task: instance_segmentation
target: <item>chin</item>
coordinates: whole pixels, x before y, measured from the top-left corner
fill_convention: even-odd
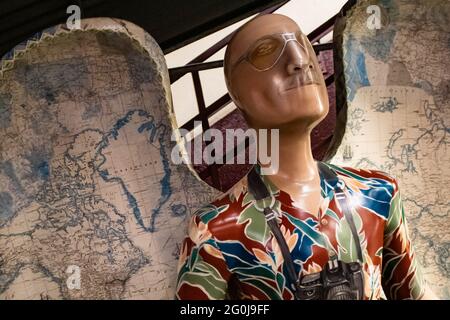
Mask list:
[[[292,126],[300,128],[313,128],[319,123],[326,117],[328,113],[328,109],[326,104],[318,103],[313,105],[309,104],[308,108],[300,108],[296,104],[289,109],[292,111],[274,115],[273,120],[277,119],[277,127],[281,128],[286,126],[290,127]]]
[[[308,118],[312,118],[319,119],[325,117],[329,111],[328,104],[321,100],[316,98],[312,101],[308,99],[299,99],[293,103],[289,103],[289,114],[286,112],[285,117],[292,120],[297,119]]]

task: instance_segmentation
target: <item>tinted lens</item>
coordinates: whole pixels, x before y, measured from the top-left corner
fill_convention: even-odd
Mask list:
[[[303,42],[302,46],[304,45],[309,57],[309,69],[307,73],[309,79],[311,83],[322,84],[324,84],[324,79],[322,73],[322,71],[318,62],[317,57],[314,51],[313,47],[306,36],[302,35],[303,39]]]
[[[268,37],[258,41],[251,50],[249,56],[249,61],[253,66],[259,70],[264,70],[272,67],[280,55],[283,48],[284,43],[285,42],[275,37]]]
[[[302,52],[302,56],[305,61],[309,61],[310,60],[310,56],[308,48],[309,42],[309,41],[305,35],[300,32],[296,32],[295,35],[295,36],[300,47]]]
[[[307,46],[307,37],[301,32],[299,31],[295,33],[295,36],[300,45],[306,50]]]

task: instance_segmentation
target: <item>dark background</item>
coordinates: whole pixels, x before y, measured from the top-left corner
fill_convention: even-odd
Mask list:
[[[65,23],[70,15],[65,12],[69,5],[76,4],[81,8],[81,18],[100,17],[112,17],[127,20],[140,26],[154,37],[163,50],[165,54],[262,10],[279,3],[288,2],[285,0],[0,0],[0,57],[17,45],[34,34],[44,29],[61,23]]]

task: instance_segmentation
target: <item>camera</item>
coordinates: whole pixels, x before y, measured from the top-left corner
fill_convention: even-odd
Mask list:
[[[336,259],[330,259],[323,270],[320,272],[303,276],[297,284],[297,294],[300,300],[362,300],[364,296],[364,282],[361,264],[357,262],[346,263]]]

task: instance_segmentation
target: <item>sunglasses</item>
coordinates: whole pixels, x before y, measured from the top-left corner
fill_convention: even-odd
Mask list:
[[[244,55],[239,58],[232,66],[231,71],[235,69],[237,65],[245,61],[258,71],[265,71],[269,70],[275,66],[281,57],[286,47],[288,42],[292,41],[297,43],[301,53],[301,57],[305,60],[305,64],[309,64],[310,58],[308,51],[308,40],[302,32],[299,31],[294,33],[282,33],[266,36],[259,39],[253,44],[251,46]]]

